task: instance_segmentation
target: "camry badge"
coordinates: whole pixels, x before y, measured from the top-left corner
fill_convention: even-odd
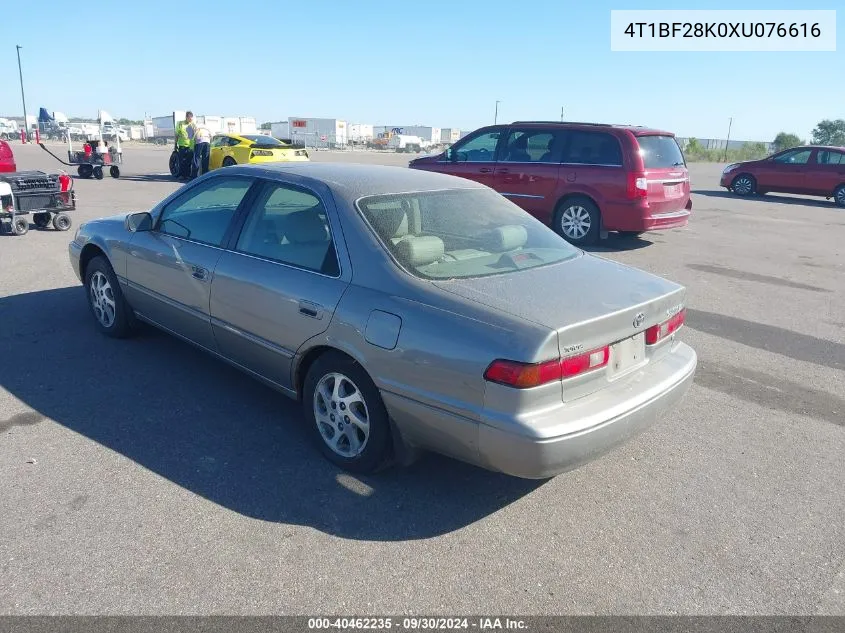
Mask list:
[[[633,324],[634,327],[637,328],[641,327],[644,322],[645,318],[645,317],[644,313],[640,312],[634,317]]]

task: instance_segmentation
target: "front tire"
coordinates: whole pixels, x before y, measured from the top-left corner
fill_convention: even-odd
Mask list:
[[[326,459],[345,470],[358,473],[372,473],[385,466],[391,457],[390,427],[388,414],[377,388],[369,376],[357,362],[337,352],[328,352],[316,360],[306,375],[303,391],[303,412],[313,439]]]
[[[577,246],[585,246],[597,244],[600,234],[601,216],[598,207],[591,201],[585,198],[571,198],[560,204],[555,216],[555,229],[564,239]]]
[[[72,222],[70,216],[64,213],[59,213],[54,216],[52,220],[52,224],[54,229],[58,231],[66,231],[71,228]]]
[[[844,184],[837,187],[834,191],[833,195],[833,199],[836,205],[840,207],[845,207],[845,184]]]
[[[181,170],[179,153],[175,150],[171,155],[169,161],[169,169],[170,173],[173,178],[179,178]]]
[[[33,220],[36,228],[41,229],[46,229],[49,225],[51,221],[51,214],[48,212],[41,212],[33,214]]]
[[[93,168],[93,174],[94,178],[99,180],[103,179],[104,176],[102,167],[98,166]]]
[[[89,305],[97,327],[104,335],[115,338],[125,338],[133,333],[135,323],[134,318],[124,298],[116,276],[108,260],[103,256],[96,256],[88,264],[85,271],[85,287]]]
[[[733,180],[731,184],[731,189],[737,196],[746,197],[753,195],[755,193],[757,186],[756,180],[749,174],[738,174]]]
[[[29,223],[28,218],[24,217],[14,217],[11,224],[11,229],[13,234],[19,236],[25,235],[29,230]]]

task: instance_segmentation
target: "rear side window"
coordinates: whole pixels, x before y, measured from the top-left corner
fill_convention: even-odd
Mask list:
[[[622,166],[622,154],[619,142],[613,135],[601,132],[571,131],[566,135],[567,139],[562,162],[572,164],[612,166]]]
[[[819,164],[832,165],[836,165],[845,164],[845,156],[842,152],[825,150],[823,151],[819,151],[817,157],[817,161]]]
[[[637,137],[644,165],[645,169],[658,169],[685,166],[685,161],[679,146],[674,137],[662,135],[650,135]]]

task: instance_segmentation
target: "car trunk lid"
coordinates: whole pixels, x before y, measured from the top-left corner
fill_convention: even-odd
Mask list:
[[[560,358],[589,362],[591,352],[601,351],[608,355],[602,360],[594,354],[593,359],[605,361],[594,370],[588,367],[569,378],[564,374],[562,398],[568,400],[587,395],[641,367],[648,362],[650,353],[645,343],[645,333],[648,328],[665,322],[682,308],[685,292],[682,286],[636,269],[592,255],[583,255],[560,263],[497,276],[434,282],[437,287],[473,301],[549,328],[557,332]]]

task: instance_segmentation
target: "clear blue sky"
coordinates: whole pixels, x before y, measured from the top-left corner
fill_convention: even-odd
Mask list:
[[[50,2],[22,27],[13,21],[6,24],[1,64],[0,116],[22,114],[15,43],[21,45],[28,113],[35,114],[41,106],[73,116],[95,116],[98,108],[127,119],[166,114],[175,109],[192,109],[195,113],[256,117],[259,121],[286,120],[288,116],[324,116],[362,123],[472,128],[493,122],[494,102],[500,99],[499,122],[520,119],[559,119],[562,105],[567,119],[640,124],[669,129],[682,136],[725,137],[729,116],[734,118],[732,138],[769,141],[782,129],[807,137],[816,123],[823,118],[845,118],[845,42],[840,34],[836,53],[611,53],[609,30],[611,9],[793,9],[839,9],[837,31],[844,34],[845,8],[841,0],[815,0],[811,6],[784,0],[732,2],[623,1],[525,0],[518,2],[464,0],[413,2],[247,1],[167,2],[152,0],[142,3]]]

